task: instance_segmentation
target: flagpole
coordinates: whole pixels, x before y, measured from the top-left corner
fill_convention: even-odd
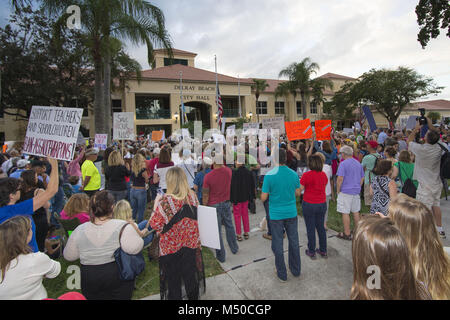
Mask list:
[[[180,92],[181,108],[181,116],[180,114],[181,122],[182,127],[184,124],[184,119],[185,117],[183,105],[183,100],[182,83],[182,71],[179,72],[180,76]]]
[[[216,100],[217,116],[217,123],[219,123],[219,116],[218,111],[219,113],[218,106],[218,83],[217,66],[217,58],[215,54],[215,65],[216,81]],[[219,129],[220,131],[220,128]]]
[[[240,88],[240,78],[238,74],[238,91],[239,101],[238,99],[239,107],[239,117],[242,117],[241,103]]]

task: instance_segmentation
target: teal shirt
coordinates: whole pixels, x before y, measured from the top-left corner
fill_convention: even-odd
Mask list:
[[[300,182],[297,173],[286,166],[279,166],[270,171],[265,177],[263,182],[262,193],[269,193],[269,214],[271,220],[279,220],[297,217],[297,212],[295,190],[300,188]]]

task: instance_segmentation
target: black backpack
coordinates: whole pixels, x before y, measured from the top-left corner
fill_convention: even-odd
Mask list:
[[[444,152],[444,153],[441,157],[440,173],[440,177],[443,179],[450,179],[450,153],[447,148],[438,143],[438,144],[440,147]]]
[[[401,164],[402,163],[398,162],[399,174],[400,181],[402,182],[402,186],[401,193],[405,194],[410,197],[412,198],[416,198],[416,195],[417,189],[414,184],[411,178],[412,177],[407,178],[403,183],[401,176]]]

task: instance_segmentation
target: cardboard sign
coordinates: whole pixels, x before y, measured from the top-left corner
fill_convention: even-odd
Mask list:
[[[265,129],[278,129],[281,135],[285,133],[285,122],[284,117],[274,117],[272,118],[266,118],[262,119],[262,128]]]
[[[107,146],[107,139],[108,135],[106,134],[96,134],[95,137],[94,147],[99,149],[100,150],[106,150]]]
[[[220,249],[220,242],[216,208],[199,205],[197,210],[198,224],[200,240],[202,245],[211,248],[216,249]]]
[[[114,113],[113,115],[114,119],[113,124],[113,140],[135,140],[135,136],[136,136],[135,132],[134,123],[134,112],[121,112],[119,113]]]
[[[316,140],[330,140],[331,138],[331,131],[332,125],[331,127],[332,121],[330,120],[316,120],[315,122],[315,126]]]
[[[155,170],[158,175],[160,180],[159,181],[159,187],[162,189],[167,189],[166,175],[168,170],[174,167],[172,166],[170,167],[163,168],[157,169]]]
[[[152,134],[152,141],[158,142],[159,141],[163,140],[164,131],[162,130],[160,131],[153,131]]]
[[[258,132],[260,123],[244,123],[243,126],[243,134],[246,135],[256,135]]]
[[[291,141],[309,139],[312,137],[312,129],[310,121],[310,119],[304,119],[306,120],[302,120],[291,122],[285,122],[285,127],[287,136],[290,142]]]
[[[27,132],[24,140],[23,153],[30,155],[42,156],[44,157],[49,156],[58,160],[71,161],[73,157],[77,143],[80,125],[83,113],[83,109],[76,108],[33,106],[30,115],[28,123]]]

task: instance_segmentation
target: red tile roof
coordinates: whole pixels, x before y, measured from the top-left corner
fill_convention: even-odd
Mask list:
[[[180,55],[184,55],[197,56],[197,54],[195,53],[190,52],[177,49],[172,49],[173,54],[176,55],[176,54]],[[156,53],[163,53],[161,54],[167,53],[167,50],[165,49],[157,49],[153,51]]]
[[[288,81],[286,80],[267,79],[254,78],[250,78],[248,79],[253,85],[253,79],[264,80],[265,80],[268,85],[270,85],[263,91],[266,93],[274,93],[279,84]]]
[[[216,82],[216,73],[209,71],[179,64],[147,70],[142,71],[142,79],[169,80],[180,80],[180,72],[182,72],[182,76],[183,80],[197,81],[212,82]],[[241,84],[250,84],[253,82],[248,79],[240,79],[220,74],[218,74],[218,81],[221,83],[238,83],[239,80]]]
[[[405,108],[405,109],[412,110],[416,110],[420,108],[425,108],[427,112],[431,110],[450,110],[450,102],[449,100],[439,99],[440,100],[435,100],[419,102],[412,103]]]
[[[347,80],[357,80],[354,78],[337,74],[331,73],[327,73],[323,75],[318,78],[328,78],[332,79]]]

